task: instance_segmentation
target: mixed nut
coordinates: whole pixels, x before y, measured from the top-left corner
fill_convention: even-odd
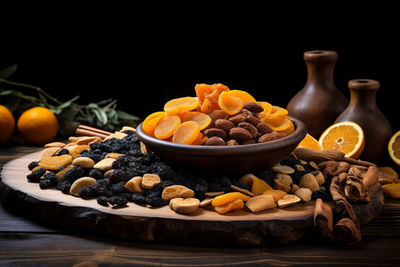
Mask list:
[[[226,176],[194,172],[182,167],[172,167],[165,162],[155,154],[144,152],[133,128],[125,127],[122,130],[103,140],[91,137],[71,137],[68,144],[59,142],[46,145],[38,160],[30,163],[28,167],[32,172],[26,176],[29,182],[38,182],[42,189],[57,189],[67,194],[86,199],[95,197],[100,205],[107,206],[122,207],[127,206],[129,202],[152,207],[158,207],[168,205],[173,211],[183,214],[193,213],[200,208],[212,209],[221,214],[245,208],[254,213],[277,207],[282,208],[301,202],[307,202],[318,197],[326,199],[330,197],[326,189],[328,181],[320,171],[315,163],[302,161],[291,155],[272,168],[257,173],[235,176]],[[224,121],[216,124],[224,125]]]

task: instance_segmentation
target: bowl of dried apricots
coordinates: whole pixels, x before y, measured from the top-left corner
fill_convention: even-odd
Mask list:
[[[165,104],[163,111],[158,111],[151,114],[137,127],[136,134],[140,141],[145,144],[146,148],[173,164],[177,164],[203,171],[210,172],[237,174],[261,170],[269,168],[282,160],[293,151],[306,134],[305,125],[300,121],[289,116],[287,110],[264,101],[258,101],[248,92],[241,90],[231,90],[224,84],[197,84],[195,87],[196,97],[189,96],[172,99]]]

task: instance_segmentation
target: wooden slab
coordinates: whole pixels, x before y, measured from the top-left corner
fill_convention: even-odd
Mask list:
[[[24,216],[32,218],[45,224],[68,230],[76,230],[82,233],[116,237],[136,241],[154,241],[174,243],[185,243],[207,245],[261,245],[278,243],[285,244],[293,242],[304,236],[314,232],[312,221],[314,202],[304,203],[282,209],[275,209],[255,214],[244,210],[223,215],[207,209],[200,209],[193,215],[181,215],[174,212],[167,206],[159,208],[149,208],[129,202],[128,207],[116,209],[98,205],[95,199],[86,200],[68,195],[53,189],[42,190],[37,183],[28,183],[26,177],[29,172],[27,166],[31,161],[36,160],[40,152],[35,152],[11,161],[5,165],[1,173],[0,198],[6,208]],[[380,191],[371,203],[361,205],[362,207],[356,210],[363,219],[362,223],[367,223],[379,214],[383,206],[383,196]]]

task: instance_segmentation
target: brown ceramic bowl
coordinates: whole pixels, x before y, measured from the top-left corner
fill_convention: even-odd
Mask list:
[[[294,118],[290,118],[294,124],[295,128],[295,132],[288,136],[274,141],[263,143],[235,146],[209,146],[183,145],[157,139],[146,134],[142,129],[142,123],[136,129],[136,134],[139,140],[143,142],[149,149],[171,164],[177,164],[192,168],[200,171],[233,174],[246,173],[264,170],[271,167],[285,158],[295,149],[298,144],[306,135],[306,129],[304,123]]]

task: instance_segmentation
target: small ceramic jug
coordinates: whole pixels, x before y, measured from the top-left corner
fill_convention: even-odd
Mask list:
[[[344,110],[348,104],[347,98],[336,87],[333,76],[334,70],[338,55],[335,51],[328,51],[316,50],[314,51],[308,51],[304,53],[304,58],[307,68],[308,75],[306,84],[303,89],[298,92],[290,101],[287,106],[290,115],[299,119],[305,123],[308,133],[318,139],[324,130],[327,129]]]
[[[361,157],[362,159],[373,162],[377,162],[381,160],[387,148],[388,142],[392,134],[392,129],[390,123],[377,106],[376,101],[376,95],[380,86],[379,81],[367,79],[356,79],[349,81],[348,86],[350,90],[350,103],[346,109],[336,120],[336,122],[345,121],[353,121],[360,125],[364,132],[365,140],[365,147]]]

